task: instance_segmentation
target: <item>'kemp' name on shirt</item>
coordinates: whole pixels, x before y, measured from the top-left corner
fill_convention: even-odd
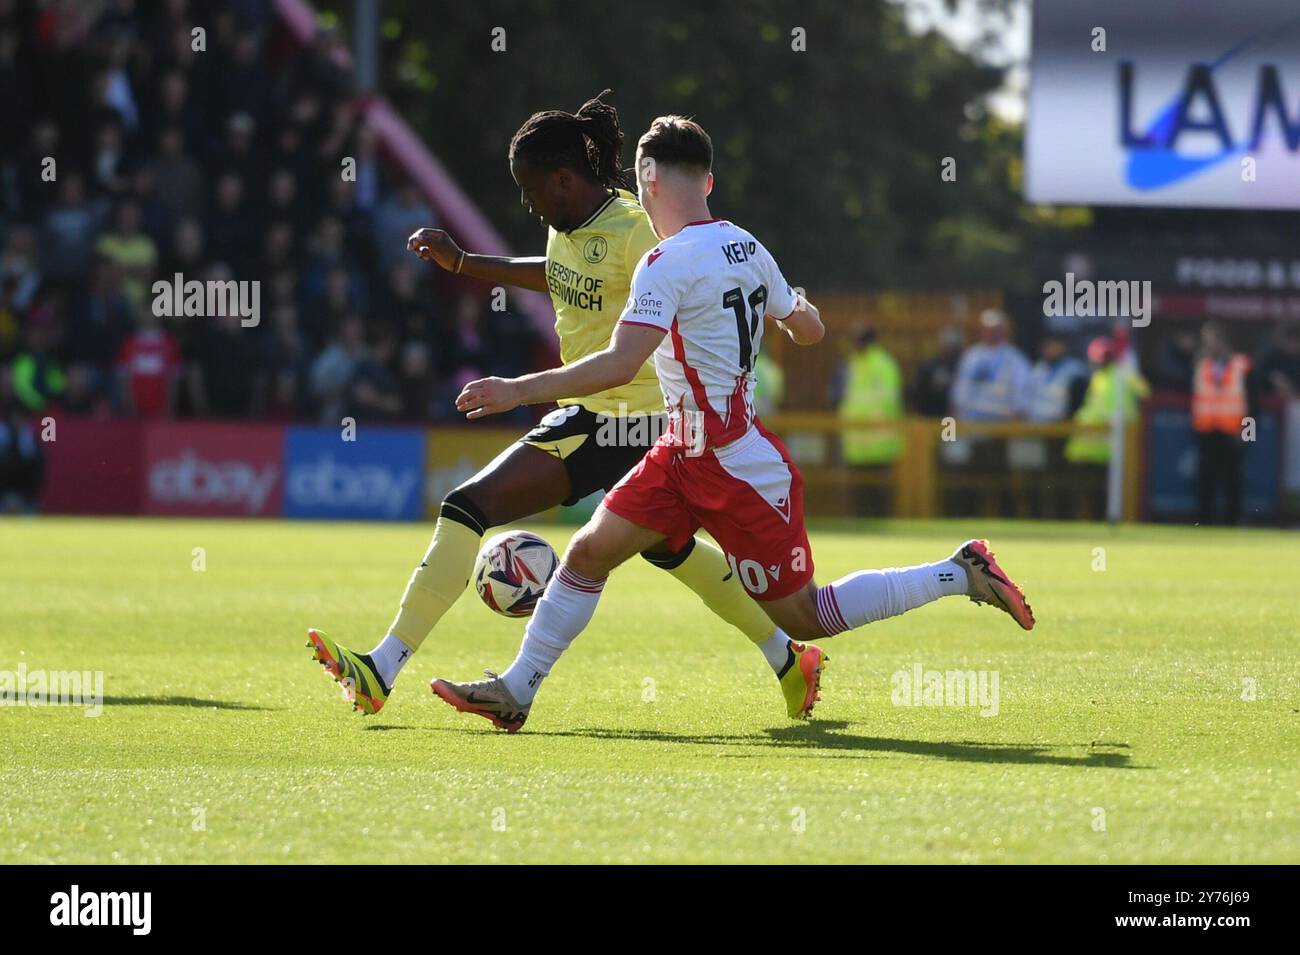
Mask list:
[[[737,264],[746,261],[756,253],[757,243],[753,241],[746,242],[732,241],[720,247],[724,256],[730,264]]]
[[[551,294],[566,303],[584,309],[601,310],[603,301],[601,293],[603,280],[585,275],[556,261],[548,261],[547,266],[547,276],[548,286]]]

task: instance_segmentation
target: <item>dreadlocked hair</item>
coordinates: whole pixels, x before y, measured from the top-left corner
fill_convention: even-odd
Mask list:
[[[517,157],[535,166],[545,169],[571,168],[607,187],[617,187],[626,185],[621,165],[621,153],[624,138],[616,109],[601,99],[612,91],[607,89],[585,103],[575,113],[553,110],[534,113],[516,132],[510,143],[509,156],[512,161]]]

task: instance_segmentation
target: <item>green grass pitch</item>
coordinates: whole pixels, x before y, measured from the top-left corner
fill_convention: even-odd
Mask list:
[[[614,574],[595,618],[543,688],[525,730],[511,737],[433,700],[426,686],[432,674],[465,680],[512,660],[523,626],[490,613],[471,592],[455,606],[405,673],[384,712],[368,719],[352,713],[303,645],[309,624],[364,650],[383,632],[430,532],[429,526],[39,518],[0,520],[0,671],[103,670],[103,715],[68,707],[0,706],[0,863],[471,862],[1300,862],[1300,647],[1296,536],[1286,533],[964,522],[853,524],[813,527],[820,581],[860,568],[940,559],[966,536],[989,536],[1005,567],[1025,585],[1040,622],[1028,635],[996,611],[954,598],[825,642],[831,660],[814,722],[788,722],[771,672],[745,638],[717,623],[681,585],[640,560]],[[968,706],[895,706],[892,673],[922,669],[997,672],[997,715]],[[561,548],[570,528],[534,527]]]

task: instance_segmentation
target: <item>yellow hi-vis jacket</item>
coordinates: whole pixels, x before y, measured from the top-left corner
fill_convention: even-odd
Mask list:
[[[839,406],[841,418],[860,418],[884,421],[901,421],[903,414],[903,387],[901,371],[895,359],[878,345],[873,345],[852,355],[848,360],[848,372],[844,394]],[[900,457],[903,448],[901,431],[894,427],[875,430],[854,429],[844,432],[842,439],[844,462],[854,465],[879,465],[892,463]]]
[[[1090,379],[1083,403],[1073,420],[1078,424],[1108,426],[1112,420],[1117,392],[1115,385],[1115,373],[1116,365],[1112,363],[1094,370]],[[1064,453],[1066,459],[1070,462],[1104,464],[1110,460],[1110,436],[1104,432],[1074,434],[1067,442]],[[1125,378],[1124,401],[1124,421],[1129,423],[1137,419],[1140,400],[1149,394],[1151,388],[1137,370],[1119,369]]]

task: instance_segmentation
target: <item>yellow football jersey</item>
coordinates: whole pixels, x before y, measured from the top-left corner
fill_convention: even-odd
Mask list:
[[[567,364],[607,348],[628,297],[632,272],[640,258],[659,243],[646,214],[633,194],[621,189],[613,192],[585,223],[567,233],[549,229],[546,256],[547,281],[555,313],[562,362]],[[663,412],[663,401],[651,357],[628,384],[585,396],[561,399],[560,404],[578,404],[600,414],[635,414]]]

